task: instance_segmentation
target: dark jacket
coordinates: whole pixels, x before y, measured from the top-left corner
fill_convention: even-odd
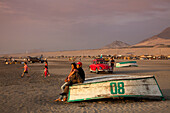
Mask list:
[[[78,74],[79,74],[83,81],[84,83],[85,78],[85,74],[83,69],[81,67],[76,70],[78,70]]]
[[[114,67],[114,63],[115,61],[110,59],[109,62],[109,66],[110,66]]]

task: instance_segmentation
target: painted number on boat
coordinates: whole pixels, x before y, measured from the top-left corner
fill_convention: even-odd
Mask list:
[[[111,94],[124,94],[125,93],[124,84],[123,82],[117,82],[119,83],[113,82],[111,83],[110,84],[111,90]],[[114,88],[113,89],[113,87],[114,87]]]

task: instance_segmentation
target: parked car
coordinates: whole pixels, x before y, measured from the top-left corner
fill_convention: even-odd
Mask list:
[[[99,72],[108,72],[112,73],[113,72],[113,68],[110,66],[109,65],[104,59],[100,58],[101,59],[94,59],[93,62],[89,67],[90,72],[96,72],[96,74],[99,74]]]

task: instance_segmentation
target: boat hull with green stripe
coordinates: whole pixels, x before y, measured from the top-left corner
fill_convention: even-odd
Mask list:
[[[145,98],[152,97],[160,98],[164,99],[163,95],[156,80],[154,76],[139,76],[121,75],[108,75],[110,76],[106,76],[90,78],[86,79],[84,83],[82,84],[76,84],[72,86],[69,87],[68,102],[73,102],[89,100],[106,98],[123,97],[147,97]]]
[[[117,68],[122,67],[133,67],[131,66],[137,67],[138,66],[136,61],[125,61],[127,62],[122,62],[116,63],[116,67],[119,67]]]

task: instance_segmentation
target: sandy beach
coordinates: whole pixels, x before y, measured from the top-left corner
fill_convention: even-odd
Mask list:
[[[128,53],[135,55],[164,55],[170,55],[170,48],[124,48],[120,49],[96,49],[82,50],[64,51],[48,52],[43,52],[27,53],[10,54],[0,54],[0,56],[8,57],[10,56],[15,57],[19,57],[23,56],[21,57],[32,56],[40,56],[41,54],[45,57],[54,57],[63,55],[66,56],[95,56],[103,54],[104,55],[128,55],[126,54],[130,55]]]
[[[70,70],[70,62],[66,59],[49,59],[49,71],[52,76],[45,78],[42,76],[44,64],[36,63],[32,64],[28,64],[29,68],[30,68],[29,73],[32,76],[28,78],[26,75],[23,79],[20,76],[24,70],[19,67],[23,67],[23,64],[17,64],[5,65],[5,63],[0,60],[0,101],[1,99],[0,106],[0,113],[48,113],[59,112],[82,113],[100,113],[126,112],[130,113],[134,112],[137,113],[148,112],[152,112],[150,113],[156,112],[169,113],[170,111],[170,60],[152,60],[137,61],[139,67],[119,68],[115,68],[114,75],[140,75],[138,76],[147,75],[154,75],[156,78],[166,100],[165,101],[159,100],[141,99],[137,98],[113,99],[108,99],[91,101],[71,103],[61,102],[54,102],[55,99],[58,98],[59,94],[61,91],[60,87],[64,82],[65,77],[69,74]],[[87,79],[89,77],[108,75],[108,73],[94,74],[96,73],[90,73],[88,67],[91,63],[92,59],[82,59],[83,67],[85,71]],[[115,61],[118,62],[118,60]]]

